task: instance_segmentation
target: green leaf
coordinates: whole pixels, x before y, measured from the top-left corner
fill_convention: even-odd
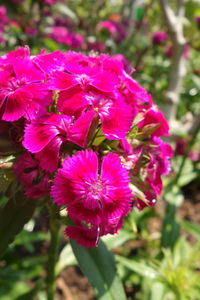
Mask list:
[[[190,222],[186,221],[182,221],[181,224],[182,227],[186,230],[193,234],[196,238],[200,239],[200,225]]]
[[[65,268],[69,266],[76,265],[78,264],[73,252],[72,248],[70,244],[67,244],[62,250],[60,254],[59,259],[56,265],[56,274],[58,274]],[[128,232],[124,230],[125,231],[121,230],[119,234],[113,235],[108,235],[102,238],[103,242],[105,243],[109,250],[120,246],[124,244],[124,243],[132,238],[132,235]]]
[[[141,262],[134,261],[130,259],[125,258],[121,256],[117,255],[116,257],[116,261],[125,266],[131,270],[144,277],[146,277],[150,279],[154,279],[154,278],[158,277],[158,272],[154,269],[153,268],[148,266]]]
[[[109,252],[103,242],[101,240],[98,247],[92,249],[88,249],[84,248],[79,245],[73,240],[71,241],[72,248],[77,259],[79,263],[81,269],[85,276],[87,276],[89,280],[93,286],[96,293],[98,299],[103,300],[125,300],[126,298],[123,287],[117,273],[114,258],[111,252]]]
[[[33,214],[34,210],[36,206],[36,200],[28,199],[24,199],[24,197],[22,193],[18,192],[13,199],[10,199],[5,206],[1,207],[0,208],[0,257],[4,254],[8,246],[14,239],[16,234],[18,234],[22,229],[25,223],[30,219]]]
[[[12,243],[12,247],[19,245],[23,245],[29,252],[34,252],[35,248],[34,246],[34,242],[42,241],[44,240],[48,240],[50,237],[49,233],[43,232],[31,232],[31,235],[29,231],[23,230],[16,236],[16,238],[13,244]]]
[[[58,45],[55,41],[50,38],[45,38],[44,37],[43,42],[47,48],[51,51],[55,51],[59,49]]]
[[[130,233],[124,230],[122,230],[118,233],[120,234],[110,235],[106,235],[106,236],[102,238],[103,242],[105,243],[109,250],[120,246],[124,244],[127,241],[131,239],[133,235]]]
[[[28,300],[35,299],[35,296],[37,296],[38,292],[44,288],[45,288],[44,280],[43,279],[39,279],[36,283],[34,288],[33,288],[29,291],[23,295],[17,298],[17,300],[25,300],[30,299]]]
[[[161,242],[161,246],[167,248],[167,247],[172,248],[177,240],[178,240],[180,232],[180,225],[176,220],[176,207],[175,205],[171,203],[167,203],[165,217],[163,224]]]
[[[163,300],[164,298],[165,287],[162,283],[158,282],[154,282],[156,283],[153,283],[151,287],[151,291],[150,300]]]

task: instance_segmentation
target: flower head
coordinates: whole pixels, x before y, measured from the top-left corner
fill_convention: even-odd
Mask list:
[[[60,168],[54,180],[54,184],[52,188],[52,196],[57,204],[67,206],[68,212],[72,220],[81,222],[81,226],[86,223],[91,227],[99,227],[102,236],[105,230],[102,230],[103,222],[107,227],[107,233],[117,227],[121,218],[127,214],[131,208],[131,203],[132,193],[128,186],[129,182],[129,178],[128,173],[121,163],[119,156],[116,154],[110,153],[102,159],[101,170],[99,173],[100,164],[96,153],[92,151],[87,150],[85,151],[81,151],[65,160],[61,169]]]
[[[23,186],[25,190],[25,195],[29,198],[37,198],[42,197],[49,194],[50,186],[49,178],[49,174],[40,169],[38,160],[33,157],[30,153],[26,152],[22,154],[14,166],[14,170],[16,174],[17,179],[20,181]]]
[[[152,41],[153,45],[163,45],[166,41],[168,38],[168,36],[166,32],[161,31],[159,32],[155,32],[152,37]]]
[[[34,64],[30,57],[28,48],[24,47],[25,48],[20,48],[15,51],[11,52],[2,58],[2,64],[0,72],[0,109],[2,113],[2,119],[6,121],[13,121],[17,120],[23,116],[24,117],[29,120],[33,119],[38,115],[44,112],[46,107],[51,103],[51,93],[49,92],[45,83],[43,83],[44,77],[43,72],[38,69]]]
[[[47,113],[31,123],[26,126],[25,131],[23,144],[26,149],[32,153],[36,153],[36,157],[40,160],[40,166],[45,170],[51,172],[55,170],[58,166],[59,158],[59,153],[62,143],[72,142],[81,147],[85,147],[87,142],[87,138],[88,132],[92,119],[89,113],[86,117],[83,115],[78,119],[74,122],[74,118],[68,116],[55,114],[56,113]]]

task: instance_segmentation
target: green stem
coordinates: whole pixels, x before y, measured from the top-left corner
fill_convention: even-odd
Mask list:
[[[54,300],[55,284],[55,267],[57,258],[57,254],[59,245],[59,230],[60,232],[59,212],[58,207],[55,205],[51,205],[50,210],[50,240],[49,255],[47,269],[47,275],[46,279],[47,289],[47,299],[50,300]]]

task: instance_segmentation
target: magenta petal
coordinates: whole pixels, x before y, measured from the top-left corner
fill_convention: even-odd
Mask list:
[[[46,124],[38,124],[35,122],[26,126],[25,131],[23,144],[26,149],[33,153],[36,153],[42,150],[59,132],[57,128],[55,126]]]
[[[86,207],[85,206],[83,201],[79,201],[75,203],[73,203],[68,205],[68,211],[70,219],[74,220],[72,221],[80,220],[78,221],[83,221],[87,223],[95,225],[99,225],[101,222],[101,218],[102,214],[101,209],[98,205],[94,208],[96,209],[89,209]]]
[[[84,113],[75,121],[73,125],[70,129],[69,137],[68,139],[72,142],[78,145],[83,148],[86,147],[87,143],[87,139],[90,127],[92,123],[92,121],[96,113],[93,111],[89,111],[85,113]]]
[[[49,194],[50,185],[49,182],[49,175],[42,172],[38,165],[38,161],[35,159],[33,157],[30,153],[26,152],[24,153],[23,153],[15,164],[13,168],[17,178],[23,186],[25,191],[25,195],[29,198],[33,198],[33,199],[41,197],[46,195]]]
[[[100,229],[98,227],[88,228],[81,226],[69,226],[71,227],[67,227],[65,232],[70,238],[77,241],[77,243],[84,247],[88,248],[92,247],[92,248],[96,246],[98,244],[99,236],[99,231]]]
[[[62,54],[59,50],[48,54],[43,54],[36,56],[33,60],[36,65],[47,74],[57,71],[63,71],[65,66],[65,59],[64,54]]]
[[[118,155],[113,153],[109,153],[103,160],[102,163],[101,180],[107,184],[107,192],[105,196],[103,194],[103,205],[104,213],[107,217],[109,219],[117,222],[122,214],[127,214],[130,209],[131,209],[131,205],[132,193],[129,187],[130,178],[129,178],[128,171],[122,166],[121,161]]]
[[[74,76],[64,72],[58,71],[53,74],[53,78],[48,82],[49,88],[54,90],[64,90],[72,87],[77,85],[77,83],[74,78]]]
[[[38,69],[31,60],[27,58],[22,58],[24,59],[16,59],[13,63],[14,70],[17,78],[20,79],[24,78],[29,82],[35,82],[44,80],[44,76],[43,72]]]
[[[22,117],[27,109],[28,106],[31,99],[31,95],[24,90],[23,89],[19,89],[17,90],[7,98],[7,101],[4,114],[3,115],[2,119],[6,121],[15,121]]]
[[[86,93],[82,91],[80,91],[80,89],[78,86],[74,88],[69,90],[59,92],[58,104],[57,105],[59,110],[67,115],[71,116],[81,109],[88,105],[88,103],[86,99],[85,100]]]
[[[156,107],[152,107],[145,113],[144,118],[138,125],[139,128],[141,128],[145,126],[145,125],[154,124],[160,124],[160,125],[152,135],[152,137],[155,136],[160,136],[169,135],[169,126],[167,121],[162,112],[159,111]]]
[[[107,71],[103,71],[105,72],[98,73],[96,76],[90,77],[93,78],[93,81],[91,85],[104,92],[113,92],[113,90],[115,86],[118,82],[118,78],[111,73]]]
[[[28,187],[25,186],[25,193],[26,197],[34,199],[37,199],[41,197],[45,196],[49,194],[50,186],[50,184],[49,175],[44,175],[41,179],[39,183],[34,185],[34,184]]]
[[[97,177],[98,167],[98,162],[97,157],[95,153],[91,151],[81,151],[77,153],[78,154],[67,158],[63,163],[63,168],[58,170],[54,180],[54,184],[52,188],[52,196],[55,202],[59,205],[72,205],[78,201],[81,201],[85,199],[88,185],[86,181],[91,179],[96,181]]]
[[[56,170],[58,166],[59,156],[60,147],[62,143],[62,139],[58,136],[54,138],[45,146],[45,148],[36,154],[35,155],[36,157],[39,161],[40,167],[46,171],[52,172]]]
[[[88,176],[95,179],[97,178],[98,166],[98,160],[97,156],[94,151],[88,150],[84,150],[86,151],[79,151],[78,150],[77,155],[73,155],[73,156],[66,159],[63,163],[63,167],[66,173],[67,175],[68,173],[69,178],[80,180],[84,182],[85,182],[84,178]]]
[[[23,46],[25,47],[19,47],[15,50],[8,53],[6,56],[7,61],[11,63],[16,61],[16,59],[30,58],[30,50],[28,46]]]
[[[2,65],[0,71],[0,86],[2,86],[6,85],[10,78],[14,77],[15,76],[13,68],[14,67],[10,64],[4,64],[6,65]]]
[[[18,180],[24,185],[31,185],[31,184],[36,176],[37,174],[37,170],[38,164],[36,160],[32,158],[30,153],[26,152],[22,154],[15,164],[13,168]],[[26,172],[26,170],[29,170],[29,172]]]
[[[144,88],[139,85],[137,81],[136,81],[130,76],[124,72],[124,82],[127,88],[130,92],[130,96],[128,97],[132,97],[130,99],[129,101],[133,101],[131,99],[133,98],[133,100],[134,100],[132,104],[134,105],[136,100],[138,104],[141,105],[145,103],[149,104],[150,106],[152,103],[152,101],[150,96]]]
[[[118,187],[119,185],[121,189],[121,185],[122,186],[126,187],[129,183],[130,181],[129,176],[127,171],[122,165],[120,157],[117,154],[113,153],[109,153],[108,155],[103,158],[102,164],[101,175],[101,179],[107,181],[114,186]],[[130,190],[128,187],[128,192],[130,196]],[[111,167],[112,165],[112,169]]]
[[[102,123],[102,127],[104,135],[109,139],[121,139],[125,138],[126,134],[130,129],[133,121],[133,115],[132,111],[130,107],[124,103],[120,101],[121,102],[114,103],[112,104],[108,110],[109,111],[103,111],[99,113]]]
[[[47,84],[43,83],[31,83],[33,84],[29,84],[23,87],[23,89],[27,91],[32,94],[32,98],[42,106],[45,107],[51,104],[52,100],[52,94],[48,89],[48,88]]]
[[[59,169],[54,179],[54,184],[52,187],[51,191],[51,195],[54,200],[54,202],[61,206],[63,205],[74,204],[72,203],[80,199],[81,198],[78,194],[78,199],[77,196],[76,190],[74,190],[73,181],[69,180],[67,175],[61,170],[63,169]]]

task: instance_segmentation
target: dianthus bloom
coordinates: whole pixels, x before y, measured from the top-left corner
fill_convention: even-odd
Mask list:
[[[88,245],[87,240],[80,243],[85,246],[94,246],[98,239],[98,236],[108,233],[116,232],[119,228],[119,222],[129,211],[131,207],[131,203],[132,193],[128,186],[130,181],[129,178],[128,173],[121,163],[120,157],[116,154],[110,153],[102,159],[101,163],[98,162],[98,158],[95,152],[87,150],[85,151],[81,151],[65,160],[61,169],[59,169],[54,181],[54,185],[52,188],[52,195],[58,205],[63,205],[67,206],[68,212],[71,219],[75,222],[79,221],[79,231],[82,226],[82,231],[87,230],[88,234],[93,236],[93,231],[95,227],[98,228],[98,235],[94,236],[90,245]],[[74,227],[67,229],[68,235],[73,237]],[[98,172],[100,163],[101,168],[100,175]]]
[[[152,36],[152,41],[153,45],[162,45],[167,41],[168,37],[167,33],[165,32],[159,31],[161,32],[155,32]]]
[[[50,188],[49,178],[49,174],[40,169],[38,160],[33,157],[30,153],[26,152],[22,155],[21,155],[14,167],[14,170],[18,179],[22,184],[25,190],[25,195],[30,198],[38,198],[43,196],[48,195]]]
[[[98,243],[99,238],[107,234],[116,234],[122,226],[124,219],[133,206],[142,211],[146,206],[154,206],[162,190],[162,175],[167,175],[170,170],[169,160],[172,155],[172,150],[170,145],[164,142],[161,138],[169,135],[169,126],[164,116],[153,102],[152,96],[131,77],[133,70],[124,57],[119,55],[93,54],[89,56],[71,51],[64,53],[57,51],[47,54],[43,49],[39,55],[31,56],[28,47],[22,47],[0,57],[1,68],[0,73],[0,121],[2,125],[0,132],[1,137],[4,141],[2,151],[10,153],[10,147],[15,152],[16,160],[14,171],[25,192],[25,197],[34,198],[45,196],[51,191],[51,195],[55,203],[66,208],[73,225],[66,228],[66,234],[84,247],[95,247]]]
[[[96,27],[97,32],[104,30],[108,31],[116,43],[119,43],[126,38],[126,30],[123,24],[121,23],[109,20],[105,20],[98,23]]]
[[[24,117],[29,120],[33,119],[42,112],[45,112],[45,108],[51,103],[51,97],[50,93],[47,89],[47,86],[44,82],[44,76],[43,72],[39,70],[32,60],[28,48],[19,48],[18,50],[12,53],[12,52],[0,58],[1,65],[0,74],[0,112],[2,115],[2,119],[6,121],[13,121],[17,120],[23,116]]]

